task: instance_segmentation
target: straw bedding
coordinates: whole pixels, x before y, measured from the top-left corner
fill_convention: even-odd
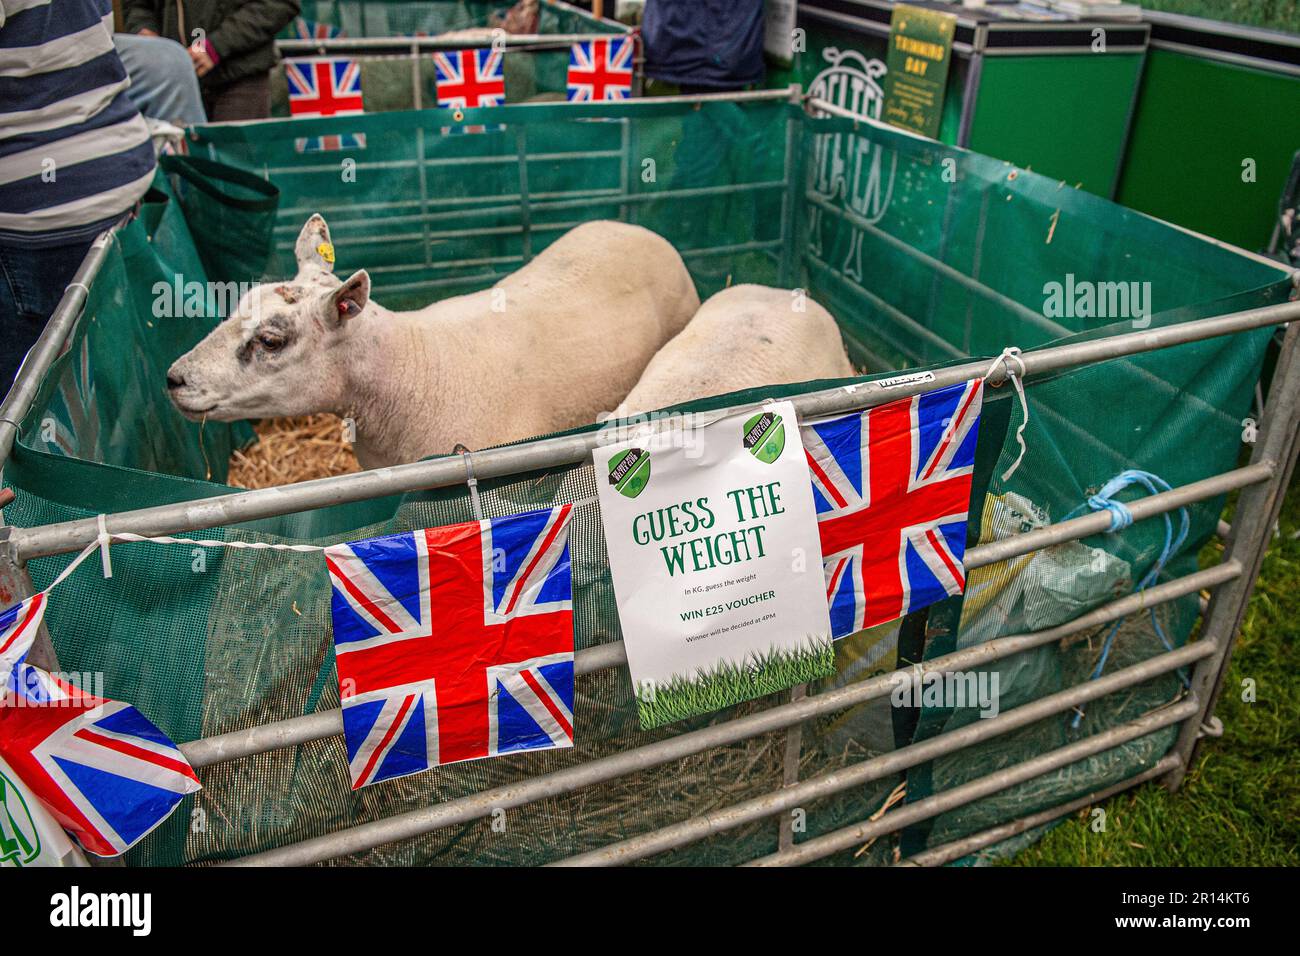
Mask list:
[[[259,441],[245,450],[235,450],[231,455],[228,484],[234,487],[253,489],[287,484],[358,471],[359,466],[352,448],[344,439],[343,421],[335,415],[322,413],[310,416],[263,420],[255,426]]]

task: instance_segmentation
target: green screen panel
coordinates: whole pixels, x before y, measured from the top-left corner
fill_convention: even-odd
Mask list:
[[[969,148],[1061,180],[1102,196],[1110,195],[1119,166],[1130,110],[1142,63],[1141,54],[1076,54],[984,58]]]
[[[1252,250],[1261,249],[1269,239],[1279,198],[1294,154],[1300,147],[1300,78],[1200,58],[1170,51],[1151,50],[1118,198],[1122,204]],[[1255,159],[1255,182],[1243,182],[1243,161]]]

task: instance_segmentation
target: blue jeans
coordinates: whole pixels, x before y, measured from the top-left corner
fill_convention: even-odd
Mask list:
[[[0,245],[0,395],[7,393],[24,358],[41,333],[93,241],[93,237],[78,242],[39,249]]]
[[[187,49],[172,39],[115,33],[113,37],[114,44],[131,82],[126,94],[144,116],[184,126],[203,124],[207,122],[197,76]]]

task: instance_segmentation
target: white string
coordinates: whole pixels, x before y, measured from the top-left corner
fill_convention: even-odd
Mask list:
[[[327,547],[311,545],[296,545],[262,542],[222,541],[207,539],[193,539],[165,536],[149,537],[127,532],[110,533],[103,530],[104,515],[99,515],[100,535],[71,561],[40,593],[47,594],[69,577],[75,569],[97,551],[101,551],[106,562],[110,544],[114,541],[121,542],[139,542],[160,544],[259,550],[280,550],[304,553],[323,552]],[[105,577],[111,577],[111,566]]]
[[[169,536],[145,536],[127,532],[109,534],[111,540],[125,542],[139,542],[176,545],[187,545],[203,547],[261,550],[276,550],[303,553],[323,552],[327,546],[306,545],[302,544],[292,545],[288,544],[263,542],[225,541],[206,539],[177,538]]]
[[[87,546],[73,561],[71,561],[40,594],[47,594],[64,581],[74,570],[97,550],[101,549],[101,543],[97,541]]]
[[[1029,411],[1026,395],[1021,381],[1026,372],[1020,349],[1014,346],[1005,348],[993,362],[983,378],[987,379],[1001,365],[1013,360],[1019,367],[1018,374],[1006,364],[1006,376],[1012,383],[1020,400],[1023,414],[1022,421],[1016,431],[1016,439],[1019,445],[1019,452],[1015,460],[1001,476],[1003,482],[1007,481],[1020,465],[1027,450],[1023,434],[1029,420]]]
[[[105,577],[111,577],[110,546],[113,542],[129,542],[198,547],[282,551],[298,553],[316,553],[326,551],[328,546],[263,542],[225,541],[210,539],[179,538],[171,536],[148,536],[127,532],[108,532],[105,527],[106,515],[97,516],[99,531],[96,540],[88,545],[39,593],[47,594],[69,577],[79,566],[96,552],[100,551],[106,570]],[[575,508],[598,503],[597,496],[588,496],[569,502]]]

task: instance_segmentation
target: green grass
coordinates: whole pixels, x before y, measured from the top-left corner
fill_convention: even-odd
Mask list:
[[[1180,790],[1173,795],[1152,783],[1107,802],[1107,832],[1092,833],[1086,813],[1073,817],[1012,859],[1011,864],[1028,866],[1299,865],[1300,857],[1300,623],[1300,539],[1292,537],[1300,530],[1300,479],[1293,481],[1281,517],[1281,532],[1270,547],[1237,644],[1217,713],[1226,727],[1223,738],[1204,741]],[[1300,4],[1293,0],[1141,0],[1146,8],[1300,33]],[[1241,701],[1243,679],[1256,681],[1257,702]]]
[[[1293,481],[1281,513],[1280,532],[1270,546],[1239,637],[1217,712],[1226,730],[1221,739],[1205,739],[1180,790],[1172,795],[1154,783],[1107,801],[1107,832],[1094,834],[1085,813],[1072,817],[1009,862],[1018,865],[1216,866],[1259,865],[1297,866],[1300,862],[1300,622],[1300,523],[1300,477]],[[1256,683],[1256,702],[1242,702],[1242,687],[1247,678]]]
[[[1300,34],[1300,5],[1294,0],[1141,0],[1141,5],[1146,9],[1207,18],[1291,32]]]
[[[647,730],[690,717],[712,712],[786,689],[795,685],[828,676],[834,672],[834,650],[830,639],[813,637],[808,646],[799,649],[775,648],[763,655],[755,655],[742,662],[722,661],[712,669],[697,671],[693,677],[675,677],[656,686],[653,697],[638,697],[637,704],[642,728]]]

